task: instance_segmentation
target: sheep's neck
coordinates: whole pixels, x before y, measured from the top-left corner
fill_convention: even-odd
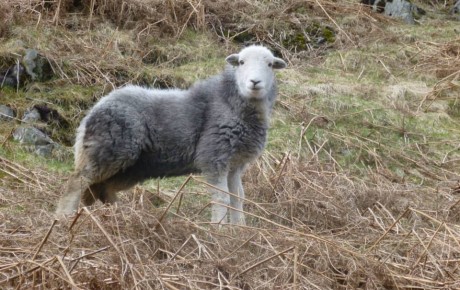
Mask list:
[[[271,113],[271,106],[266,102],[268,101],[256,101],[254,102],[248,102],[250,103],[252,108],[249,109],[258,122],[265,126],[268,126],[269,120]]]
[[[240,97],[239,102],[233,109],[240,117],[245,122],[264,127],[268,127],[269,119],[271,112],[271,107],[266,100],[245,100]]]

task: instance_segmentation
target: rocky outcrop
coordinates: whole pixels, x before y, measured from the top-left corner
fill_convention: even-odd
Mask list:
[[[70,126],[68,121],[55,109],[51,108],[46,104],[40,105],[35,105],[27,110],[23,117],[23,121],[35,122],[39,121],[49,124],[55,124],[61,128],[67,128]]]
[[[40,54],[37,50],[33,49],[27,49],[21,61],[17,60],[15,64],[12,65],[6,69],[0,71],[0,87],[10,86],[15,88],[24,85],[26,79],[27,80],[42,82],[50,80],[53,77],[54,73],[51,65],[47,58]]]
[[[23,66],[18,63],[11,66],[4,71],[0,71],[0,88],[7,86],[15,88],[22,85],[23,81],[25,77],[25,70]]]
[[[409,24],[415,24],[417,19],[418,19],[427,12],[420,8],[409,0],[361,0],[361,3],[370,6],[375,12],[382,13],[386,15],[391,17],[400,19]]]
[[[22,145],[27,146],[24,148],[40,156],[47,157],[51,157],[54,149],[60,145],[56,144],[50,137],[40,130],[30,125],[21,125],[13,131],[13,138],[17,141]]]
[[[50,136],[61,129],[64,130],[70,126],[67,120],[60,115],[57,110],[56,110],[45,105],[35,105],[27,109],[20,120],[21,124],[12,131],[12,138],[19,143],[22,148],[37,155],[47,158],[53,157],[60,160],[68,158],[71,154],[67,148],[54,140]],[[0,122],[10,122],[18,119],[17,118],[14,110],[8,106],[4,105],[0,105]],[[58,136],[57,140],[61,141]]]
[[[405,0],[394,0],[392,1],[387,1],[385,5],[384,12],[385,15],[396,18],[401,19],[405,22],[409,24],[415,24],[415,20],[417,12],[417,6],[410,2]]]
[[[33,81],[46,81],[52,78],[53,74],[52,68],[47,58],[39,54],[38,50],[32,49],[27,49],[22,61],[22,65],[23,65],[27,73]]]
[[[30,108],[24,113],[24,115],[21,121],[28,123],[35,123],[41,121],[41,117],[39,111],[34,107]]]
[[[458,20],[460,20],[460,0],[456,0],[454,4],[450,11],[450,14],[456,18]]]

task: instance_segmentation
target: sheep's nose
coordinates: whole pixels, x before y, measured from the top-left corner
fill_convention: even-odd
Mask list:
[[[261,82],[262,81],[256,80],[250,80],[253,84],[255,86]]]

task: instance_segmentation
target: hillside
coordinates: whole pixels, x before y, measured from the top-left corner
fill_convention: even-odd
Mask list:
[[[239,0],[224,3],[216,0],[136,1],[91,0],[9,0],[0,4],[0,289],[460,289],[460,22],[448,13],[453,2],[412,0],[426,12],[413,26],[375,12],[357,1],[296,0],[281,1]],[[97,100],[115,88],[129,83],[158,88],[186,87],[223,69],[226,56],[251,43],[265,44],[290,67],[278,72],[279,94],[272,118],[267,147],[262,156],[249,168],[243,180],[247,196],[245,207],[247,226],[226,225],[221,229],[209,224],[210,202],[206,183],[198,176],[152,180],[120,194],[120,201],[114,206],[97,205],[83,209],[68,219],[55,220],[53,212],[72,168],[74,131],[87,111]]]

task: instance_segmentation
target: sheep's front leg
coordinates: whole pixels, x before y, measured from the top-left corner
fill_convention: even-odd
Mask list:
[[[230,209],[230,223],[235,224],[245,225],[245,217],[243,211],[243,201],[245,197],[244,189],[243,188],[241,178],[243,170],[241,169],[237,169],[230,172],[228,178],[228,186],[230,192],[237,196],[230,195],[230,206],[236,210]]]
[[[212,200],[214,203],[212,206],[212,212],[211,223],[227,223],[227,207],[230,202],[230,196],[225,192],[228,192],[227,173],[220,176],[211,176],[207,178],[207,182],[217,188],[211,188],[210,191],[212,195]],[[222,190],[218,190],[218,188]]]

